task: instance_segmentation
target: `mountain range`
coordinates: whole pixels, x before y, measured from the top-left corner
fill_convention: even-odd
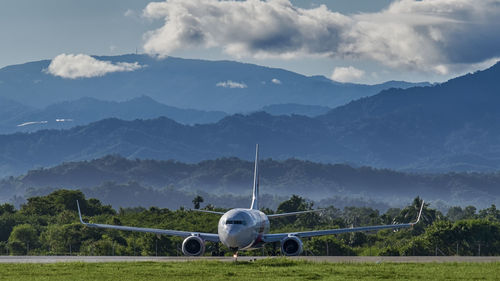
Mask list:
[[[188,109],[182,109],[165,105],[158,102],[146,96],[142,96],[123,102],[105,101],[86,97],[76,100],[57,103],[53,104],[41,109],[25,106],[15,102],[5,100],[5,111],[0,107],[0,112],[3,112],[0,121],[0,134],[19,132],[33,132],[42,129],[67,129],[80,125],[85,125],[93,122],[112,117],[124,120],[147,119],[156,118],[164,116],[183,124],[194,124],[213,123],[218,121],[228,114],[218,111],[207,111]]]
[[[137,63],[142,68],[128,72],[117,72],[97,77],[72,79],[62,78],[48,73],[47,69],[52,61],[46,60],[0,68],[0,97],[29,106],[41,109],[55,103],[77,100],[86,97],[109,101],[125,101],[146,95],[163,104],[184,109],[195,109],[205,111],[223,111],[231,114],[251,112],[273,104],[287,104],[314,105],[336,107],[358,98],[372,95],[392,87],[405,88],[430,84],[426,83],[412,83],[392,81],[377,85],[364,85],[336,82],[321,76],[309,77],[285,70],[231,61],[213,61],[186,59],[171,57],[159,59],[143,55],[121,55],[123,56],[94,57],[102,61]]]
[[[44,129],[68,129],[80,125],[84,125],[108,118],[118,118],[122,120],[151,119],[162,117],[166,117],[179,123],[189,125],[215,123],[229,114],[219,111],[208,111],[178,108],[162,104],[145,95],[122,102],[106,101],[86,97],[71,101],[56,103],[40,109],[27,106],[0,97],[0,134],[6,134],[18,132],[33,132]],[[331,108],[323,106],[292,104],[276,104],[266,106],[260,110],[275,115],[290,115],[294,114],[315,117],[328,112]]]
[[[489,171],[498,170],[500,166],[500,128],[496,125],[500,119],[500,87],[497,81],[500,74],[500,63],[488,69],[460,77],[438,85],[405,89],[390,89],[373,96],[360,99],[334,109],[325,114],[312,118],[298,115],[284,116],[275,116],[262,112],[247,115],[235,114],[212,124],[183,125],[164,117],[148,120],[127,121],[116,119],[107,119],[67,130],[43,130],[28,134],[0,135],[0,169],[3,175],[17,174],[35,167],[56,165],[64,161],[76,161],[101,157],[108,154],[116,153],[128,158],[171,159],[188,162],[234,156],[246,159],[252,159],[255,142],[262,145],[263,156],[275,159],[287,159],[293,157],[314,161],[333,163],[350,163],[356,166],[363,165],[401,170],[437,172],[442,171]]]

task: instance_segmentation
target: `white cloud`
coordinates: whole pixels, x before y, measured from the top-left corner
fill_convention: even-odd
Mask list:
[[[365,75],[364,71],[351,66],[347,67],[336,67],[333,72],[331,76],[331,79],[335,81],[342,82],[355,82],[359,80]]]
[[[273,83],[276,84],[280,85],[278,84],[282,84],[282,83],[279,79],[274,78],[270,81]]]
[[[219,82],[215,85],[218,87],[229,88],[238,88],[240,89],[247,88],[247,85],[244,83],[240,83],[229,80],[224,82]]]
[[[46,72],[50,74],[64,78],[76,79],[77,78],[87,78],[103,76],[109,73],[118,72],[133,71],[143,67],[136,62],[132,63],[122,62],[115,63],[108,61],[101,61],[87,55],[81,54],[73,55],[75,54],[61,54],[54,58],[51,62]]]
[[[457,71],[473,64],[478,64],[500,55],[500,37],[497,30],[500,25],[500,0],[424,0],[420,1],[408,0],[395,1],[386,9],[376,13],[345,15],[331,11],[324,5],[308,9],[298,8],[288,0],[247,1],[187,0],[170,0],[163,2],[152,2],[143,11],[144,16],[151,19],[163,19],[166,23],[161,27],[146,34],[144,48],[148,53],[163,57],[178,49],[193,47],[222,47],[227,53],[237,57],[250,56],[260,58],[264,57],[291,58],[299,56],[323,56],[374,60],[391,67],[431,72],[441,74]]]
[[[124,14],[125,17],[136,17],[136,13],[135,11],[131,9],[127,9]]]

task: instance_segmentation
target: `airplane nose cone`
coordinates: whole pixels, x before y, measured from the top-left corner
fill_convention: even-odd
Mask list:
[[[227,234],[225,238],[226,245],[230,247],[239,247],[239,234],[241,233],[241,229],[235,228],[229,228]]]
[[[227,237],[225,243],[226,241],[227,246],[231,247],[232,248],[237,248],[238,246],[238,242],[236,238],[237,237],[231,236],[227,235],[229,236]]]

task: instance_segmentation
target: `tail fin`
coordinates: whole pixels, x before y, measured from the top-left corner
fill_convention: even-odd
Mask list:
[[[259,146],[260,145],[256,144],[256,151],[255,162],[254,175],[253,192],[252,197],[252,201],[250,209],[258,210],[259,208],[259,175],[258,166],[259,156],[258,158],[259,152]]]

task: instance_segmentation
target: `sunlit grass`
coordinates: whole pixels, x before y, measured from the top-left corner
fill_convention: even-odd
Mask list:
[[[43,264],[0,264],[0,280],[118,280],[122,281],[133,280],[145,280],[149,281],[160,280],[271,280],[275,281],[280,280],[498,280],[498,271],[500,267],[500,263],[320,263],[282,259],[263,259],[255,262],[228,262],[206,261],[182,262],[131,262],[109,263],[65,263]]]

